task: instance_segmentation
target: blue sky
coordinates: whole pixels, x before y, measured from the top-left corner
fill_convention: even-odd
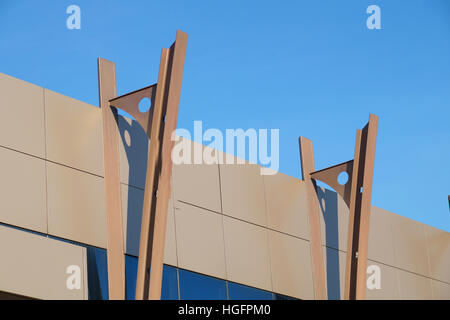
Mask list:
[[[380,116],[377,145],[372,203],[385,209],[449,231],[450,217],[447,199],[450,188],[450,1],[446,0],[359,0],[337,1],[331,0],[275,1],[194,1],[44,0],[38,1],[0,0],[0,72],[5,73],[98,106],[96,57],[100,56],[116,62],[119,95],[156,82],[161,47],[166,47],[174,40],[176,28],[187,32],[189,37],[178,126],[192,130],[194,120],[202,120],[204,128],[280,128],[280,171],[300,178],[298,135],[306,136],[314,141],[316,169],[322,168],[351,159],[354,151],[355,131],[367,122],[369,113]],[[81,30],[66,29],[66,9],[71,3],[81,7]],[[366,26],[366,8],[373,3],[381,8],[381,30],[369,30]]]

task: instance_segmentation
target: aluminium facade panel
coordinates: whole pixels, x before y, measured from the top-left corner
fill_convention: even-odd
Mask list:
[[[271,275],[268,229],[232,218],[223,216],[225,247],[225,255],[228,280],[244,284],[269,291],[273,291]]]
[[[174,184],[173,190],[175,199],[181,201],[186,202],[215,212],[222,213],[219,173],[219,168],[217,163],[213,164],[186,164],[174,164],[172,173]],[[192,155],[197,147],[202,153],[206,150],[208,153],[211,149],[200,144],[192,142],[191,146],[192,148],[191,153]],[[189,143],[189,140],[184,140]]]
[[[302,299],[314,299],[313,276],[312,278],[311,259],[309,241],[301,239],[275,231],[269,230],[269,243],[272,281],[273,291],[285,295],[295,297]]]
[[[44,108],[44,89],[30,83],[0,73],[0,146],[5,147],[36,156],[36,157],[45,158],[45,126],[44,121],[45,117]]]
[[[48,196],[48,230],[49,234],[59,237],[103,248],[106,248],[106,212],[104,200],[105,195],[104,190],[103,178],[77,170],[49,162],[47,165]]]
[[[103,149],[101,119],[100,109],[83,102],[74,99],[46,89],[45,94],[46,138],[46,157],[48,160],[100,176],[104,176],[103,157]]]
[[[265,196],[267,212],[268,228],[275,230],[304,239],[309,239],[308,217],[307,204],[305,185],[301,180],[279,173],[277,174],[264,176],[264,180]]]
[[[0,291],[7,292],[37,299],[87,299],[87,285],[86,252],[85,248],[12,228],[0,226],[0,258],[2,262],[0,268]],[[72,282],[70,277],[74,275],[78,279]],[[67,285],[68,280],[73,286]]]
[[[191,205],[180,202],[177,202],[175,206],[176,236],[179,267],[223,279],[227,278],[225,258],[223,220],[222,215]]]
[[[450,284],[435,280],[432,280],[433,299],[436,300],[450,300]]]
[[[248,164],[220,164],[220,176],[222,199],[223,214],[259,225],[267,228],[267,221],[265,201],[264,181],[263,177],[260,173],[260,165]]]
[[[0,193],[1,197],[0,206],[0,222],[36,231],[43,233],[47,233],[46,183],[46,165],[45,160],[16,151],[0,147]]]
[[[432,281],[430,278],[403,270],[397,269],[400,299],[405,300],[429,300],[433,299],[432,286]]]
[[[401,269],[428,277],[430,276],[429,263],[429,257],[425,229],[425,225],[419,222],[394,214],[391,217],[392,228],[394,236],[395,266]]]
[[[441,281],[445,282],[450,285],[450,233],[444,231],[427,225],[425,225],[426,238],[429,256],[430,272],[430,277]]]
[[[368,258],[372,260],[380,262],[387,265],[394,266],[395,262],[394,238],[392,224],[391,214],[384,210],[374,206],[372,208],[370,219],[370,226],[368,250]]]
[[[376,279],[372,278],[373,273],[367,275],[367,281],[372,282],[372,286],[366,288],[366,299],[371,300],[396,300],[400,299],[399,285],[398,276],[398,272],[397,268],[370,260],[367,261],[367,267],[375,266],[379,267],[380,272],[379,287],[373,287],[378,284],[376,283]]]

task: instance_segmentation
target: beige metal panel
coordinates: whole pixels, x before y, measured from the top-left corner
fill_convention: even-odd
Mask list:
[[[48,230],[49,234],[64,238],[99,247],[106,248],[106,214],[104,197],[105,197],[103,178],[98,177],[93,175],[52,163],[48,162],[47,167],[48,209]]]
[[[433,299],[432,290],[431,279],[412,273],[398,269],[397,270],[398,275],[399,287],[400,299],[405,300],[428,300]]]
[[[260,173],[260,166],[246,163],[247,164],[229,164],[219,165],[220,169],[220,174],[222,198],[222,209],[224,214],[262,226],[267,226],[267,219],[265,205],[265,200],[263,176]]]
[[[123,225],[124,231],[124,246],[126,254],[136,256],[138,256],[139,251],[140,231],[144,191],[138,188],[122,184],[121,186],[122,200]],[[168,215],[164,255],[164,263],[177,266],[177,262],[175,236],[174,215],[172,198],[169,201]]]
[[[34,155],[43,158],[45,157],[45,135],[44,112],[44,89],[35,85],[26,82],[0,73],[0,145]]]
[[[173,169],[174,193],[175,199],[217,212],[221,212],[220,192],[219,171],[218,164],[175,164],[174,162]],[[202,151],[211,152],[211,148],[206,147],[192,141],[193,150],[197,148]]]
[[[145,183],[147,160],[147,156],[149,148],[149,139],[146,133],[142,128],[137,121],[131,119],[126,117],[118,116],[119,140],[120,168],[120,174],[122,183],[134,186],[143,189],[145,188]]]
[[[104,176],[103,152],[102,131],[101,110],[96,107],[49,90],[45,90],[46,133],[47,155],[47,159],[68,166],[101,176]]]
[[[319,207],[321,231],[322,244],[332,248],[338,249],[345,252],[347,248],[349,209],[342,197],[335,192],[326,188],[317,187],[317,195],[319,202]]]
[[[335,250],[337,249],[325,247],[324,250],[324,254],[326,263],[327,277],[327,284],[328,298],[332,300],[340,299],[344,300],[345,273],[346,263],[346,252]],[[399,299],[399,286],[397,276],[397,269],[374,261],[368,260],[367,263],[367,267],[375,265],[380,267],[381,275],[381,289],[374,289],[370,290],[366,288],[366,299],[370,300],[385,299],[389,300],[394,299]],[[370,274],[366,274],[366,279],[369,279]]]
[[[370,227],[368,249],[368,255],[369,259],[393,266],[395,265],[395,259],[393,242],[394,244],[394,236],[392,230],[391,220],[392,213],[374,206],[372,205],[370,219]]]
[[[446,282],[450,285],[450,233],[442,230],[437,229],[427,225],[425,226],[430,263],[430,276],[435,279]]]
[[[268,227],[273,229],[305,239],[309,239],[308,216],[308,208],[306,191],[304,182],[300,180],[278,172],[274,175],[268,175],[263,177],[264,181],[267,212]]]
[[[369,260],[367,262],[367,268],[374,265],[379,267],[380,273],[380,289],[374,288],[370,289],[366,287],[366,299],[371,300],[397,300],[400,298],[399,293],[399,285],[397,273],[397,269],[393,267],[376,262]],[[371,275],[373,277],[372,273],[367,275],[366,279],[372,280]]]
[[[432,280],[433,299],[436,300],[450,300],[450,284],[442,282],[436,280]]]
[[[300,239],[271,230],[269,232],[269,243],[271,262],[271,269],[273,289],[274,292],[302,299],[314,299],[314,292],[312,276],[310,247],[308,241]]]
[[[396,214],[391,214],[390,216],[394,238],[394,242],[395,262],[394,266],[399,268],[425,276],[429,276],[429,257],[428,253],[425,229],[425,225],[421,223]]]
[[[266,290],[272,291],[270,264],[270,257],[268,245],[268,230],[258,226],[235,219],[224,216],[223,218],[227,275],[228,280]]]
[[[44,160],[15,151],[0,147],[0,159],[1,164],[0,169],[0,192],[1,196],[0,207],[0,222],[1,222],[45,233],[47,232],[46,193],[46,185],[45,160]]]
[[[88,299],[87,288],[86,249],[82,247],[19,230],[11,228],[0,226],[0,257],[1,261],[0,266],[0,291],[3,291],[39,299]],[[71,274],[67,274],[67,268],[72,265],[80,268],[80,289],[68,289],[66,284],[68,278]]]
[[[174,203],[172,199],[169,199],[167,215],[166,232],[165,236],[164,259],[164,263],[174,266],[178,266],[177,246],[176,239],[175,218],[175,214]]]
[[[216,277],[226,279],[225,255],[222,216],[216,213],[183,203],[177,201],[175,209],[176,236],[178,260],[179,267]]]

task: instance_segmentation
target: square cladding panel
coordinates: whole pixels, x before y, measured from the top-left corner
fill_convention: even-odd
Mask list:
[[[100,176],[104,176],[103,159],[102,124],[100,109],[93,106],[49,90],[45,90],[46,139],[47,151],[47,159],[60,164],[94,174]]]
[[[1,164],[0,169],[0,192],[1,196],[0,207],[0,222],[25,228],[43,233],[47,233],[46,183],[46,165],[45,160],[16,151],[0,147],[0,159]]]
[[[175,199],[187,203],[216,212],[221,213],[222,211],[220,185],[219,168],[218,164],[205,164],[207,163],[198,164],[174,163],[172,172],[174,185],[173,184],[174,195]],[[190,141],[186,139],[182,139],[181,143],[187,143],[191,148],[191,156],[197,148],[202,152],[213,152],[212,149],[197,143]]]
[[[267,175],[263,176],[267,211],[267,224],[268,228],[275,230],[304,239],[309,239],[308,216],[307,200],[304,181],[279,173],[273,175]]]
[[[88,299],[86,248],[16,229],[0,226],[0,255],[2,259],[0,266],[0,291],[6,292],[37,299]],[[67,283],[71,283],[70,275],[78,276],[79,286],[70,287]]]
[[[224,216],[223,219],[225,250],[226,267],[228,278],[231,281],[244,284],[269,291],[273,290],[272,283],[270,265],[270,259],[268,229],[232,218]]]
[[[48,230],[49,234],[98,247],[106,248],[106,215],[104,187],[103,178],[74,169],[48,162],[47,166],[48,200]]]
[[[176,230],[177,250],[179,267],[220,278],[226,279],[226,272],[225,253],[223,223],[223,216],[214,212],[184,203],[177,202],[175,209],[175,222]]]
[[[32,155],[41,158],[45,158],[45,136],[44,89],[30,83],[0,73],[0,146],[5,147]]]
[[[220,177],[222,197],[223,214],[242,220],[253,223],[260,226],[267,227],[267,219],[265,199],[264,181],[263,177],[260,173],[260,166],[253,164],[248,163],[244,164],[224,164],[219,165],[220,169]]]

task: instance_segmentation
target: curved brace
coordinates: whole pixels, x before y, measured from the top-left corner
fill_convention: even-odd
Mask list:
[[[110,100],[110,105],[114,107],[119,108],[125,111],[135,118],[136,120],[146,132],[149,138],[151,133],[150,130],[152,127],[152,122],[154,106],[154,102],[156,94],[157,88],[157,83],[152,85],[135,91],[115,98]],[[141,112],[139,109],[139,105],[140,101],[145,98],[149,98],[151,102],[150,109],[146,112]]]
[[[345,162],[328,168],[313,172],[310,174],[312,179],[321,181],[332,187],[343,199],[350,209],[350,198],[352,181],[353,165],[353,160],[349,161]],[[338,181],[338,177],[341,172],[346,172],[348,175],[348,181],[344,184],[340,184]]]

